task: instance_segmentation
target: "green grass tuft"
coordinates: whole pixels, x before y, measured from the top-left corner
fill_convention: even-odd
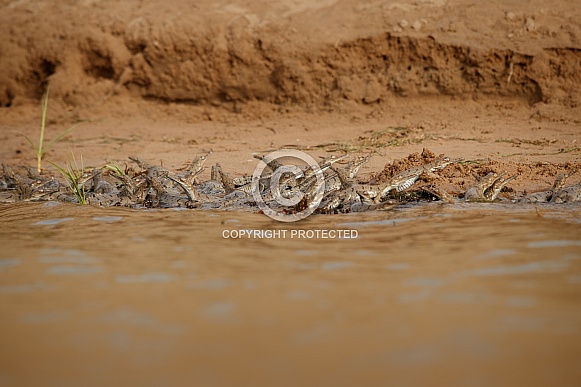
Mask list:
[[[71,151],[72,159],[72,164],[70,160],[67,162],[66,169],[59,166],[51,162],[52,165],[56,167],[63,176],[73,194],[77,199],[80,204],[87,204],[86,190],[84,184],[87,179],[83,179],[83,173],[84,169],[82,155],[81,156],[81,164],[80,169],[77,163],[74,155]]]
[[[48,106],[49,94],[49,89],[47,86],[47,90],[44,99],[42,109],[41,128],[40,126],[39,143],[37,147],[30,138],[23,133],[19,132],[27,140],[34,151],[37,158],[37,169],[38,173],[42,173],[42,160],[45,154],[50,148],[53,144],[60,140],[68,134],[83,122],[80,122],[76,124],[62,132],[45,146],[44,143],[47,110]]]

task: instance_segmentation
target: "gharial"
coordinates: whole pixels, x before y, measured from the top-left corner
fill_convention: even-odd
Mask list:
[[[160,166],[153,165],[137,157],[129,157],[139,169],[114,169],[104,170],[94,169],[85,175],[81,183],[85,193],[86,202],[91,205],[106,206],[219,209],[257,209],[252,190],[258,190],[262,199],[269,207],[290,213],[297,212],[311,206],[316,213],[340,213],[390,209],[401,200],[401,193],[416,192],[415,199],[441,199],[444,203],[458,200],[434,184],[413,188],[422,177],[432,176],[452,165],[463,161],[441,155],[421,165],[406,169],[391,176],[384,183],[362,184],[357,182],[356,177],[361,168],[369,161],[370,156],[357,156],[347,162],[347,155],[325,157],[318,163],[324,177],[322,188],[311,168],[304,167],[299,177],[289,173],[275,174],[281,164],[275,160],[268,165],[269,170],[253,183],[252,176],[232,177],[217,164],[211,167],[211,180],[200,181],[200,175],[211,152],[196,157],[182,171],[174,172]],[[3,166],[0,182],[0,202],[53,200],[74,203],[80,202],[68,185],[52,177],[48,178],[37,174],[32,168],[28,168],[23,176],[7,166]],[[460,196],[465,202],[491,202],[497,200],[502,189],[518,175],[491,172],[482,177],[474,174],[477,181]],[[522,198],[520,202],[537,202],[564,203],[581,201],[581,184],[565,187],[566,178],[577,171],[572,171],[558,176],[551,190],[532,194]],[[284,200],[298,195],[302,198],[291,206],[281,204]],[[272,193],[271,183],[275,175],[277,180]],[[320,193],[321,202],[315,202],[316,193]],[[254,155],[260,160],[264,156]],[[339,162],[347,163],[339,167]]]

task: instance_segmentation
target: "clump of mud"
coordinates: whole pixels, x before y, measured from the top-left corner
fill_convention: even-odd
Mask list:
[[[372,178],[371,183],[380,184],[386,181],[392,177],[405,170],[414,167],[420,166],[432,162],[437,156],[430,150],[425,147],[421,153],[412,153],[405,158],[401,159],[396,159],[391,163],[386,164],[383,170],[378,174]]]
[[[534,192],[548,190],[558,175],[562,173],[568,173],[572,175],[571,179],[576,182],[581,179],[575,172],[581,169],[581,162],[551,163],[544,162],[526,163],[506,162],[495,160],[458,160],[437,173],[421,175],[413,188],[431,185],[435,185],[454,196],[461,196],[470,187],[477,183],[479,178],[483,177],[490,173],[517,175],[516,179],[503,188],[502,192],[511,194],[504,198],[516,199]],[[384,183],[401,172],[407,169],[427,164],[435,160],[439,156],[425,147],[421,153],[412,153],[406,157],[386,164],[381,172],[371,175],[366,179],[362,178],[360,182],[364,183],[379,184]]]

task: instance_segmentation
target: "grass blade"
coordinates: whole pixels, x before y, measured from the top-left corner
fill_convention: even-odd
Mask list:
[[[47,86],[46,92],[42,109],[42,116],[40,133],[39,144],[36,150],[37,158],[37,170],[39,174],[42,171],[41,164],[42,157],[44,153],[43,146],[44,136],[46,121],[47,110],[48,106],[49,92],[49,87]]]
[[[36,148],[36,147],[30,138],[27,136],[22,132],[18,131],[13,131],[21,135],[28,141],[35,153],[35,154],[37,153]]]
[[[103,167],[118,174],[122,176],[126,174],[125,173],[117,164],[110,165],[108,164]]]
[[[79,122],[61,133],[55,138],[49,142],[45,148],[45,150],[48,150],[53,144],[61,139],[77,127],[83,123],[84,122]]]

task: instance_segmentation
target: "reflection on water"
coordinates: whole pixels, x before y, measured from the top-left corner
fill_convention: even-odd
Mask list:
[[[539,241],[533,242],[528,243],[528,247],[552,247],[575,246],[580,246],[581,248],[581,240],[547,240],[543,241]]]
[[[311,217],[295,224],[282,224],[255,213],[106,209],[51,203],[22,203],[0,206],[0,385],[127,385],[363,385],[451,383],[471,385],[510,384],[573,384],[581,378],[578,363],[581,355],[581,206],[526,206],[479,204],[405,206],[386,212]],[[223,230],[346,230],[357,230],[355,239],[311,238],[281,238],[223,238]]]
[[[93,217],[93,220],[97,221],[110,222],[115,222],[120,220],[123,218],[120,216],[96,216],[98,217]]]
[[[21,260],[17,258],[12,258],[14,259],[0,259],[0,269],[4,267],[10,267],[19,265],[22,261]]]
[[[134,275],[121,275],[116,277],[116,282],[121,283],[148,282],[166,282],[174,280],[174,276],[170,274],[161,272],[154,272],[152,273],[145,273]]]
[[[39,221],[34,224],[38,225],[54,225],[68,221],[70,221],[74,219],[72,218],[62,218],[58,219],[47,219]]]

